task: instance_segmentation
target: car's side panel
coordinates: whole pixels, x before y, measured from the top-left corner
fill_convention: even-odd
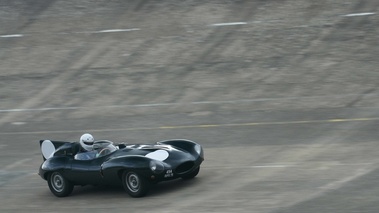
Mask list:
[[[70,166],[71,166],[69,170],[66,171],[65,176],[66,178],[77,185],[96,184],[100,184],[101,182],[100,166],[101,164],[92,160],[80,160],[70,159],[69,162]]]

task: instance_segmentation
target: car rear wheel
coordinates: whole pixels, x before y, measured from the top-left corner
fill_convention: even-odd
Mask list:
[[[142,197],[146,195],[150,187],[150,184],[148,180],[137,173],[135,172],[130,171],[128,172],[124,172],[122,178],[123,186],[127,193],[132,197]]]
[[[192,179],[197,176],[200,170],[200,165],[199,167],[195,169],[195,170],[190,173],[183,176],[182,179],[187,180]]]
[[[48,185],[50,189],[50,190],[55,196],[60,197],[64,197],[69,195],[73,191],[74,185],[71,183],[65,178],[63,176],[60,172],[52,172],[48,177]]]

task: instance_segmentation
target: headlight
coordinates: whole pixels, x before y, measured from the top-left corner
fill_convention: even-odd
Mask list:
[[[150,163],[150,167],[151,171],[157,174],[162,173],[164,171],[164,167],[163,163],[162,163],[158,161],[151,161]]]

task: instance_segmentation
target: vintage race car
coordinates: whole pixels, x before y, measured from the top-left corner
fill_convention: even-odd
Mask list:
[[[181,139],[163,141],[148,145],[138,144],[114,144],[113,142],[104,140],[94,142],[94,151],[84,152],[80,152],[80,144],[77,142],[69,142],[45,140],[40,140],[40,145],[44,161],[40,167],[39,174],[43,179],[47,180],[49,188],[54,195],[60,197],[68,196],[72,192],[75,185],[118,185],[123,186],[127,193],[133,197],[142,197],[149,191],[151,184],[178,178],[187,179],[194,178],[199,172],[200,166],[204,159],[204,155],[202,147],[193,141]]]

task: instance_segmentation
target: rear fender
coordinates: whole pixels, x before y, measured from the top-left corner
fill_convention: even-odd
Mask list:
[[[69,159],[67,157],[63,156],[57,156],[59,157],[50,158],[44,161],[40,168],[39,173],[40,176],[46,180],[49,173],[53,171],[57,171],[59,170],[63,171],[67,169],[70,169]]]

